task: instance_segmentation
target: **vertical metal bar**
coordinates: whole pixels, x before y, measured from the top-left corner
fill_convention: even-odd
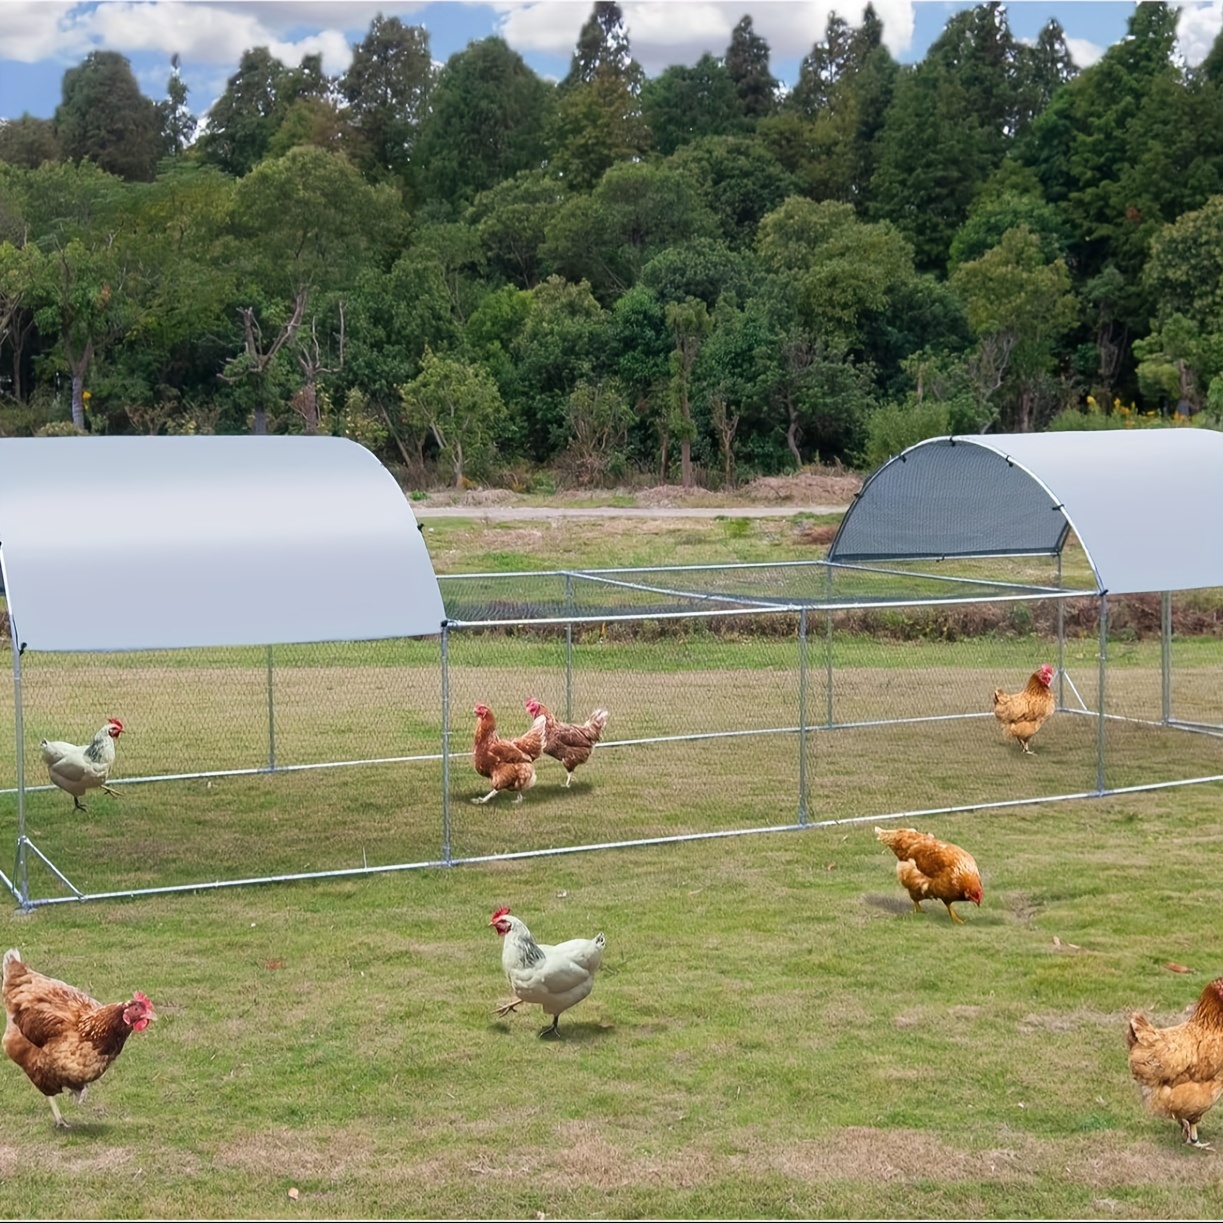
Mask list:
[[[18,811],[14,867],[14,880],[18,887],[20,904],[23,909],[29,908],[28,860],[27,855],[25,787],[24,782],[24,733],[21,658],[22,649],[19,643],[11,602],[8,602],[8,611],[14,683],[14,719],[17,801]],[[6,573],[4,579],[6,602],[10,588]],[[0,573],[3,573],[3,554],[0,548]]]
[[[1103,793],[1105,786],[1105,713],[1106,707],[1105,694],[1105,682],[1107,670],[1107,637],[1108,615],[1107,593],[1100,594],[1098,672],[1097,770],[1097,793]]]
[[[834,724],[835,713],[834,706],[834,670],[833,647],[833,618],[831,606],[833,594],[832,585],[832,567],[825,565],[826,576],[825,593],[828,606],[825,613],[825,654],[826,724],[830,729]]]
[[[569,618],[566,627],[565,672],[565,709],[564,720],[573,721],[573,616],[575,611],[574,604],[573,579],[571,572],[565,574],[565,601],[566,611]]]
[[[798,785],[799,789],[798,820],[799,825],[805,825],[808,819],[807,800],[806,758],[808,737],[807,730],[807,624],[808,616],[807,609],[803,608],[800,613],[798,648],[799,690],[799,736]]]
[[[274,648],[270,643],[267,647],[267,711],[268,741],[268,762],[267,767],[269,772],[274,772],[276,768],[275,736],[274,697]]]
[[[1056,709],[1065,710],[1064,691],[1065,641],[1065,598],[1059,598],[1057,606],[1057,674],[1058,684]],[[1057,566],[1056,585],[1061,590],[1063,583],[1062,552],[1057,553]]]
[[[449,668],[448,625],[443,621],[440,639],[441,707],[442,803],[442,861],[448,865],[452,862],[450,802],[450,685]]]
[[[1161,708],[1162,721],[1165,726],[1170,722],[1172,714],[1172,654],[1171,649],[1172,627],[1172,596],[1170,591],[1163,591],[1161,595]]]

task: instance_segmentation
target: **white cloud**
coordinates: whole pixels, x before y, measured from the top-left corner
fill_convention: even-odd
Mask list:
[[[1103,56],[1105,49],[1089,40],[1067,36],[1064,41],[1076,67],[1081,70],[1093,65]]]
[[[245,50],[264,45],[281,61],[295,65],[305,54],[322,53],[327,72],[342,72],[351,61],[351,44],[363,37],[376,14],[395,15],[409,24],[423,3],[380,3],[361,0],[320,0],[236,3],[231,0],[112,0],[94,5],[61,0],[0,0],[0,22],[4,39],[3,58],[32,63],[45,60],[73,64],[94,49],[116,50],[130,57],[145,52],[171,54],[176,53],[196,64],[225,65],[232,73]]]
[[[768,43],[772,59],[791,59],[803,56],[823,37],[829,13],[837,10],[852,24],[860,23],[865,0],[844,3],[840,0],[622,0],[621,7],[633,55],[651,75],[677,63],[694,64],[705,51],[720,56],[728,47],[734,27],[745,14],[751,14],[754,31]],[[532,51],[560,55],[572,54],[580,31],[591,12],[592,4],[567,0],[498,0],[493,6],[500,14],[499,29],[508,44],[521,53]],[[875,9],[884,24],[884,42],[893,55],[899,56],[910,48],[914,30],[913,0],[876,0]]]
[[[1219,0],[1210,0],[1204,3],[1183,3],[1178,6],[1180,11],[1177,29],[1179,49],[1188,65],[1195,66],[1205,58],[1223,27],[1223,2]]]
[[[6,0],[3,6],[4,57],[18,62],[33,63],[49,58],[72,60],[89,47],[88,41],[77,33],[71,13],[80,6],[70,0]]]

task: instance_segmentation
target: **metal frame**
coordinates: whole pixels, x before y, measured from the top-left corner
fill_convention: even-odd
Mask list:
[[[312,879],[333,878],[640,845],[663,844],[894,818],[911,819],[939,813],[1045,803],[1223,780],[1219,775],[1107,789],[1105,767],[1106,721],[1119,718],[1106,712],[1108,594],[1060,588],[1061,566],[1058,556],[1058,588],[975,581],[989,593],[938,598],[837,599],[831,596],[834,570],[847,568],[917,577],[930,576],[955,588],[963,579],[817,562],[788,562],[778,565],[700,566],[629,570],[573,570],[529,574],[533,578],[563,578],[567,615],[530,619],[446,620],[438,636],[441,677],[440,753],[281,766],[276,763],[274,646],[267,646],[268,759],[266,767],[126,778],[118,784],[354,766],[361,764],[441,760],[440,855],[434,860],[273,875],[85,894],[26,836],[21,644],[15,620],[10,616],[15,706],[17,833],[13,878],[0,871],[0,880],[23,910],[53,904]],[[451,760],[469,754],[452,748],[450,729],[450,642],[455,632],[522,625],[564,627],[566,717],[572,717],[574,627],[589,623],[757,615],[761,612],[798,615],[798,688],[796,725],[745,731],[674,735],[604,744],[603,749],[646,743],[788,732],[796,735],[798,800],[793,822],[764,827],[729,829],[467,857],[454,855],[450,804]],[[1096,788],[1091,791],[813,821],[807,808],[807,753],[810,735],[857,726],[887,726],[903,719],[838,723],[833,709],[831,636],[834,613],[853,610],[1007,602],[1053,598],[1058,602],[1058,709],[1096,719]],[[825,567],[824,597],[808,602],[680,590],[645,580],[651,574],[701,571],[717,573],[789,566]],[[1090,711],[1065,672],[1064,603],[1071,596],[1099,599],[1098,708]],[[574,585],[580,579],[693,601],[693,610],[605,615],[577,615]],[[1172,715],[1171,595],[1163,594],[1161,610],[1161,716],[1156,725],[1223,737],[1223,726],[1179,721]],[[827,708],[812,717],[807,680],[811,664],[811,614],[825,616],[823,668],[829,678]],[[29,895],[29,857],[34,856],[73,894],[66,896],[36,898]],[[476,574],[439,579],[443,583],[499,579],[528,575]],[[990,716],[989,714],[945,714],[903,721],[939,721]],[[1078,699],[1079,709],[1066,709],[1065,684]],[[5,560],[0,546],[0,574]]]

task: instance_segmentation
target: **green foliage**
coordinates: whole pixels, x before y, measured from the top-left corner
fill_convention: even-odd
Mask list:
[[[423,26],[404,26],[397,16],[386,17],[376,14],[364,39],[353,48],[353,58],[338,87],[348,105],[348,117],[360,136],[360,161],[378,173],[406,180],[410,179],[417,138],[427,111],[435,74],[430,54],[428,33]]]
[[[479,474],[491,460],[493,432],[504,407],[495,383],[484,369],[460,359],[440,356],[426,348],[417,377],[400,388],[404,428],[418,435],[429,434],[436,444],[442,462],[452,469],[455,488],[462,488],[466,473]]]
[[[451,57],[440,74],[432,93],[428,114],[422,123],[418,155],[423,198],[443,199],[461,207],[516,174],[539,169],[545,158],[544,136],[552,110],[552,91],[501,38],[494,37],[475,42]]]
[[[578,388],[620,384],[634,414],[620,457],[639,470],[660,460],[659,423],[691,449],[694,479],[795,468],[817,453],[850,461],[861,451],[874,404],[947,403],[954,428],[1037,428],[1084,393],[1134,404],[1139,418],[1174,405],[1211,416],[1223,403],[1214,211],[1223,195],[1223,80],[1218,53],[1193,70],[1172,57],[1176,11],[1159,2],[1136,7],[1128,37],[1080,74],[1054,21],[1029,45],[1016,42],[997,3],[957,10],[920,62],[901,68],[886,49],[880,16],[867,4],[857,25],[834,13],[804,58],[797,87],[779,100],[766,43],[743,16],[723,56],[645,74],[633,58],[621,7],[599,0],[581,28],[568,77],[556,87],[535,76],[499,37],[474,42],[436,73],[425,28],[376,15],[343,74],[329,78],[316,52],[287,67],[267,47],[248,49],[194,144],[186,83],[173,57],[163,101],[143,99],[122,57],[96,52],[65,74],[59,127],[25,117],[0,125],[0,234],[6,282],[0,289],[0,393],[11,399],[5,427],[27,432],[46,422],[42,398],[57,377],[93,430],[212,429],[297,428],[301,407],[360,393],[388,451],[423,482],[438,445],[429,432],[405,430],[398,388],[417,378],[424,349],[477,363],[495,380],[506,408],[491,430],[502,470],[520,484],[567,447],[566,407]],[[666,308],[693,297],[712,320],[690,373],[690,422],[676,421]],[[555,276],[604,312],[534,307],[532,293]],[[946,392],[920,391],[907,370],[915,356],[945,371]],[[58,259],[62,284],[17,265]]]
[[[65,72],[62,87],[63,99],[55,114],[55,131],[65,157],[74,162],[89,160],[104,170],[126,180],[150,181],[161,152],[159,119],[155,105],[141,94],[128,60],[114,51],[93,51],[78,66]]]
[[[707,52],[693,67],[673,66],[645,82],[641,91],[641,115],[651,131],[653,149],[667,157],[682,146],[706,137],[727,136],[747,131],[748,124],[734,80],[723,63]]]

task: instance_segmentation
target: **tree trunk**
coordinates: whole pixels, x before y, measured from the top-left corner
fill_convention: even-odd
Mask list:
[[[261,404],[255,408],[253,418],[253,431],[254,435],[261,436],[267,435],[267,412],[264,406]]]
[[[680,443],[681,459],[681,483],[685,489],[693,487],[693,478],[691,456],[691,442],[685,437]]]
[[[799,428],[799,421],[795,407],[792,402],[788,407],[789,421],[786,436],[787,447],[795,458],[796,468],[801,471],[802,467],[802,460],[797,441],[797,435]]]
[[[92,340],[88,340],[79,354],[74,354],[69,345],[65,343],[65,355],[70,369],[72,392],[71,407],[73,424],[81,432],[85,431],[84,401],[83,396],[85,374],[91,360],[93,348]]]

